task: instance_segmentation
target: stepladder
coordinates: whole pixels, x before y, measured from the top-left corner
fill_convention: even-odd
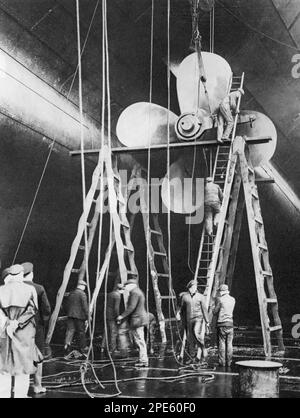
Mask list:
[[[278,302],[274,287],[274,279],[270,264],[268,247],[266,239],[258,191],[255,181],[255,172],[251,162],[248,148],[246,144],[246,138],[236,137],[231,146],[231,151],[227,169],[221,213],[216,236],[214,240],[212,257],[207,276],[207,282],[204,293],[207,307],[212,315],[220,284],[226,284],[231,285],[235,262],[244,206],[246,208],[248,229],[249,229],[250,241],[259,310],[265,356],[270,358],[272,349],[271,342],[271,332],[276,333],[279,351],[284,351],[282,326],[278,311]]]
[[[67,289],[71,285],[72,287],[81,280],[86,279],[89,258],[97,228],[103,208],[105,195],[106,191],[108,199],[109,212],[111,219],[112,229],[111,238],[106,251],[105,257],[100,270],[97,274],[94,291],[90,301],[90,315],[93,312],[102,283],[109,268],[112,251],[115,246],[116,249],[121,283],[125,283],[128,278],[134,277],[138,279],[138,272],[135,264],[134,251],[130,235],[130,225],[126,215],[127,197],[123,190],[120,176],[117,169],[116,163],[113,159],[109,147],[105,145],[99,155],[99,159],[93,174],[90,188],[84,200],[84,210],[79,220],[77,228],[77,232],[72,244],[69,259],[65,267],[62,282],[57,294],[55,308],[51,316],[49,323],[49,328],[46,340],[48,345],[51,341]],[[129,295],[124,294],[125,304]]]

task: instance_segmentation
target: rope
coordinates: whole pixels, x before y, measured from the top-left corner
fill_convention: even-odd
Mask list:
[[[102,91],[102,134],[101,143],[103,147],[104,141],[105,109],[105,98],[107,94],[107,123],[108,129],[107,142],[109,153],[109,158],[111,158],[111,112],[109,76],[109,65],[108,44],[107,21],[107,5],[106,0],[103,0],[102,7],[102,45],[103,49],[102,62],[102,74],[103,78],[102,83],[103,90]],[[108,270],[107,268],[105,278],[104,303],[104,327],[106,346],[110,361],[113,369],[115,386],[117,390],[117,393],[110,395],[95,394],[88,391],[85,381],[85,375],[87,371],[87,361],[83,366],[81,373],[81,382],[84,389],[88,396],[92,398],[107,397],[114,397],[121,394],[118,384],[115,365],[110,353],[108,341],[107,316],[107,296]],[[100,271],[100,261],[101,243],[103,219],[103,211],[102,209],[99,226],[98,250],[97,273],[97,279]],[[113,225],[111,215],[110,219],[109,238],[109,244],[111,246]],[[89,363],[92,369],[95,378],[102,389],[104,388],[102,384],[98,379],[93,365]],[[100,194],[103,190],[103,162],[102,164],[101,187]],[[94,314],[94,320],[93,333],[95,329],[96,307],[95,305]],[[88,357],[91,351],[93,334],[91,335],[91,339]],[[101,210],[103,203],[103,199],[101,199]]]
[[[151,108],[153,92],[153,60],[154,38],[154,0],[151,0],[151,26],[150,49],[150,68],[149,91],[149,101],[150,105],[149,110],[149,122],[148,120],[149,128],[148,130],[149,134],[148,146],[147,163],[147,207],[148,211],[147,216],[147,230],[145,231],[146,235],[147,246],[146,267],[147,274],[146,289],[146,308],[148,317],[147,326],[147,344],[149,341],[150,335],[149,312],[149,283],[150,279],[149,275],[150,261],[149,263],[150,253],[150,242],[151,238],[150,227],[150,197],[151,165],[151,139],[150,135],[151,129]]]
[[[49,150],[40,179],[37,186],[31,206],[22,231],[12,263],[14,264],[24,237],[32,212],[40,190],[42,182],[44,178],[53,149],[56,142],[55,138],[50,145]],[[86,45],[89,37],[90,32],[96,12],[100,0],[98,0],[96,5],[89,29],[85,38],[85,40],[81,55],[83,54]],[[67,99],[68,101],[70,96],[74,83],[77,73],[78,65],[76,71],[74,74],[72,83],[68,92]]]
[[[219,0],[216,0],[222,8],[228,12],[230,14],[237,20],[243,24],[249,29],[254,32],[268,39],[269,39],[278,44],[294,50],[298,52],[300,51],[300,49],[299,48],[281,41],[265,33],[254,27],[246,22],[225,6],[223,2]]]

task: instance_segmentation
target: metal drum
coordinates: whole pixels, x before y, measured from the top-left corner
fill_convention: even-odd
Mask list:
[[[269,361],[252,360],[250,361],[241,361],[236,363],[239,367],[238,388],[237,386],[238,395],[242,397],[263,398],[277,398],[279,395],[279,370],[283,365],[280,363]]]

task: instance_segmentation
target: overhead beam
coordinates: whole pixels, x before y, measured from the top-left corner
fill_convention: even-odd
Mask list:
[[[228,146],[229,142],[225,142],[222,144],[215,140],[204,140],[206,141],[183,142],[173,143],[169,144],[160,144],[151,146],[151,151],[163,150],[172,149],[170,150],[176,149],[192,147],[198,146],[202,147],[219,146]],[[148,152],[148,148],[142,147],[115,147],[110,149],[114,153],[131,153]],[[267,143],[273,139],[270,137],[252,137],[254,138],[249,138],[245,141],[249,144],[258,144]],[[100,151],[100,149],[86,149],[83,154],[98,154]],[[69,151],[71,156],[76,156],[81,154],[81,150],[77,150],[73,151]]]

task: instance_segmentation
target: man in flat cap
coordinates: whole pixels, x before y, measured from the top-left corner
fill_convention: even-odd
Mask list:
[[[79,345],[80,351],[84,357],[88,349],[86,341],[85,328],[85,324],[88,319],[89,315],[89,310],[88,306],[87,297],[85,293],[86,284],[83,280],[79,280],[76,289],[71,291],[67,299],[67,314],[68,318],[67,323],[67,327],[65,339],[65,344],[64,348],[66,353],[70,352],[70,349],[75,332],[77,332],[79,337]]]
[[[35,344],[35,316],[38,308],[37,295],[34,288],[23,283],[23,267],[20,265],[14,265],[9,268],[8,274],[5,278],[6,284],[0,287],[0,321],[1,325],[0,332],[0,398],[10,398],[12,386],[12,375],[15,379],[14,392],[14,398],[26,398],[28,391],[30,374],[34,374],[36,370],[36,364],[43,359]]]
[[[230,295],[228,287],[226,284],[222,284],[219,289],[219,293],[220,295],[216,302],[214,313],[217,317],[218,341],[219,353],[219,365],[224,367],[226,366],[230,366],[232,361],[234,328],[233,327],[233,313],[235,305],[235,299]]]
[[[149,361],[148,362],[147,346],[145,341],[144,332],[144,328],[147,324],[148,320],[148,316],[145,307],[145,296],[142,290],[139,288],[137,280],[133,279],[129,279],[125,284],[125,291],[129,291],[129,296],[128,300],[127,307],[122,314],[117,317],[117,323],[121,323],[125,318],[129,318],[131,331],[135,343],[139,350],[139,362],[135,364],[138,367],[148,367]]]
[[[28,284],[34,287],[36,291],[38,300],[38,311],[35,316],[36,328],[35,342],[42,355],[45,356],[45,329],[47,325],[51,313],[51,309],[49,301],[45,290],[43,286],[32,281],[34,277],[33,268],[33,264],[29,262],[26,262],[22,264],[24,271],[24,283]],[[46,392],[46,388],[42,387],[42,371],[43,367],[42,363],[38,363],[37,370],[34,376],[34,382],[33,391],[37,394]]]
[[[183,326],[186,332],[189,349],[189,353],[191,358],[187,363],[199,361],[201,363],[205,362],[207,355],[207,351],[205,347],[204,335],[203,335],[202,330],[203,320],[208,328],[209,324],[209,319],[204,297],[197,289],[197,282],[193,280],[187,284],[187,292],[182,292],[180,300],[180,309],[177,315],[177,319],[182,319]],[[200,356],[198,357],[194,350],[195,344],[196,344],[200,352]]]
[[[237,110],[238,106],[238,102],[243,94],[244,96],[244,89],[240,88],[230,93],[221,101],[219,109],[218,122],[218,141],[221,142],[229,140],[229,137],[233,129],[234,123],[233,115]],[[226,128],[223,134],[224,122],[226,124]]]

